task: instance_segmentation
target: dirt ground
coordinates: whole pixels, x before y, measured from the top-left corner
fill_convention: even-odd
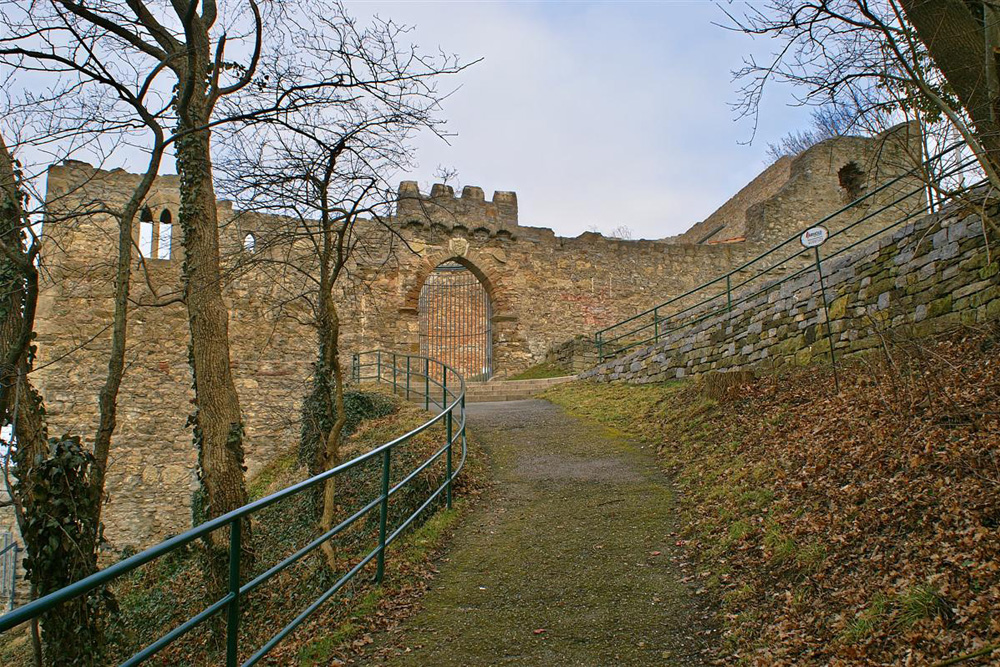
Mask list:
[[[365,650],[360,662],[399,665],[701,665],[713,632],[693,588],[681,581],[686,578],[682,552],[675,544],[672,489],[658,468],[651,447],[644,448],[611,431],[576,419],[545,400],[471,405],[469,422],[490,459],[494,484],[489,498],[459,526],[419,611],[397,630],[378,637]]]

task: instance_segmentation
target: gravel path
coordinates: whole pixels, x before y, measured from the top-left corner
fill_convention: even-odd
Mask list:
[[[386,640],[394,648],[379,651],[393,665],[699,665],[703,616],[675,561],[680,556],[671,539],[673,498],[667,479],[659,472],[653,453],[603,428],[577,420],[546,401],[531,400],[470,405],[470,427],[487,449],[496,483],[488,498],[460,526],[420,611]]]

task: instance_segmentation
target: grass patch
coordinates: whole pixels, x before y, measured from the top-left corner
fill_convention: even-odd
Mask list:
[[[841,634],[842,641],[849,644],[855,644],[867,641],[885,620],[889,606],[889,599],[881,593],[876,593],[867,607],[857,616],[849,622],[847,626]]]
[[[397,595],[413,596],[425,587],[429,560],[437,553],[462,511],[445,511],[443,493],[387,551],[385,579],[380,587],[373,584],[373,561],[269,654],[273,664],[325,665],[344,655],[359,638],[389,622]],[[197,542],[178,552],[153,561],[117,581],[114,591],[122,609],[108,631],[115,665],[205,607],[207,586],[203,578],[201,544]],[[376,508],[331,540],[336,564],[333,568],[318,548],[243,598],[240,647],[242,661],[326,590],[377,544],[378,512]],[[260,510],[252,519],[252,562],[241,576],[245,583],[318,537],[317,496],[307,490]],[[418,406],[380,395],[377,402],[393,401],[391,414],[361,421],[342,445],[342,459],[348,460],[417,427],[429,418]],[[350,516],[380,493],[382,457],[377,457],[335,478],[340,517]],[[178,639],[151,662],[155,665],[198,665],[219,663],[222,649],[211,640],[207,625]],[[443,481],[445,464],[443,456],[398,491],[389,504],[388,528],[398,525]],[[390,484],[394,485],[439,448],[444,440],[444,424],[438,424],[391,451]],[[247,483],[250,496],[255,500],[304,479],[308,473],[297,462],[296,450],[288,451],[263,469]],[[484,464],[470,460],[453,487],[457,508],[464,504],[459,498],[466,492],[476,493]]]
[[[921,584],[911,587],[899,598],[898,605],[900,610],[899,615],[899,623],[904,627],[909,627],[925,619],[930,619],[938,616],[948,619],[951,615],[951,611],[947,602],[933,586]]]
[[[728,543],[731,544],[742,541],[753,532],[753,525],[747,519],[739,519],[730,524],[728,530]]]
[[[764,549],[770,552],[770,558],[773,563],[779,564],[793,559],[797,551],[797,546],[794,539],[783,532],[780,526],[773,524],[765,531],[763,542]]]
[[[573,375],[573,373],[554,363],[544,362],[535,365],[509,378],[511,380],[520,380],[543,379],[559,377],[563,377],[569,375]]]
[[[813,541],[801,547],[795,555],[796,564],[803,572],[812,573],[820,569],[826,558],[826,548],[820,541]]]

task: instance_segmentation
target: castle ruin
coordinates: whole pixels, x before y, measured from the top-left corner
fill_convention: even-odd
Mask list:
[[[497,192],[488,200],[480,187],[465,187],[458,197],[449,186],[437,185],[426,195],[412,182],[402,182],[391,234],[371,235],[382,246],[356,260],[338,298],[343,321],[341,343],[345,354],[376,348],[439,354],[452,315],[427,292],[441,268],[463,274],[469,295],[455,307],[469,313],[476,298],[475,326],[457,343],[463,350],[456,362],[468,375],[503,379],[529,368],[575,335],[585,335],[688,290],[740,265],[855,198],[864,188],[910,169],[921,152],[905,126],[875,138],[843,137],[822,142],[797,157],[780,159],[715,213],[680,236],[659,240],[619,240],[588,232],[574,238],[557,237],[549,228],[522,225],[514,192]],[[197,489],[196,454],[186,423],[194,396],[188,360],[188,325],[180,294],[180,235],[173,225],[179,204],[177,176],[159,177],[145,203],[136,239],[141,252],[133,288],[126,370],[107,480],[106,534],[113,547],[145,547],[191,526],[191,494]],[[248,475],[298,444],[300,404],[309,387],[316,345],[305,307],[288,298],[299,278],[257,266],[247,255],[284,252],[270,237],[288,220],[238,211],[219,201],[220,236],[228,280],[224,292],[230,311],[231,360],[245,420]],[[51,431],[91,434],[97,421],[97,395],[106,369],[112,311],[116,224],[110,216],[97,214],[44,226],[46,252],[37,321],[38,362],[34,381],[45,397]],[[96,200],[119,209],[137,177],[120,170],[102,171],[80,162],[68,162],[49,169],[48,204],[53,210]],[[858,228],[858,234],[879,227],[879,218]]]

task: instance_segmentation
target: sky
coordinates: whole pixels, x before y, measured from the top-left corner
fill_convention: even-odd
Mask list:
[[[517,192],[521,225],[552,228],[563,237],[627,227],[633,238],[660,238],[681,233],[709,215],[765,168],[767,144],[809,125],[809,109],[794,105],[793,89],[772,86],[766,90],[755,136],[752,120],[738,120],[732,106],[739,96],[732,74],[750,53],[764,56],[777,46],[713,24],[728,21],[722,9],[713,0],[666,0],[595,2],[549,1],[416,1],[346,0],[347,10],[365,24],[375,15],[413,28],[408,36],[423,52],[456,54],[465,62],[479,61],[443,82],[440,89],[450,93],[441,110],[451,137],[446,141],[428,133],[415,138],[418,167],[411,173],[398,173],[397,180],[416,180],[427,193],[440,167],[457,170],[457,185],[478,185],[491,197],[496,190]],[[127,151],[119,151],[120,166],[135,172],[146,162]],[[722,0],[728,10],[738,14],[745,3]],[[173,159],[166,158],[162,172],[173,171]],[[18,81],[35,85],[30,73]]]
[[[418,167],[409,177],[428,189],[439,165],[458,171],[458,185],[479,185],[489,198],[496,189],[517,192],[521,225],[553,228],[559,235],[574,236],[594,228],[608,232],[624,224],[636,238],[660,238],[682,232],[714,211],[764,168],[767,144],[809,124],[809,110],[794,105],[793,90],[771,87],[765,96],[756,137],[750,120],[736,121],[737,87],[731,75],[749,52],[766,53],[773,46],[712,24],[727,20],[721,8],[706,0],[647,2],[347,2],[348,8],[360,19],[375,15],[413,26],[412,41],[428,52],[438,47],[477,64],[448,81],[456,90],[443,106],[451,137],[447,143],[429,135],[416,139]]]

